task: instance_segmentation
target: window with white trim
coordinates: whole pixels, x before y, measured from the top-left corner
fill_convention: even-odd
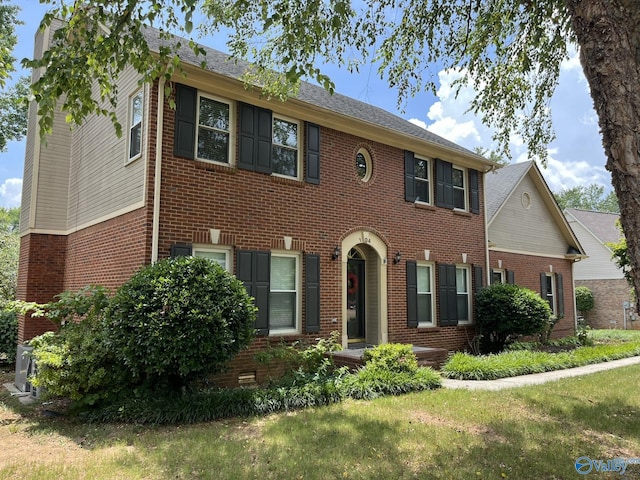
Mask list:
[[[556,291],[555,276],[551,273],[546,273],[545,275],[546,285],[546,289],[545,293],[544,298],[548,303],[550,307],[553,314],[556,314],[556,297],[555,293]]]
[[[197,124],[196,158],[217,163],[227,164],[231,163],[232,142],[231,127],[234,123],[232,112],[231,104],[224,100],[207,95],[199,94],[198,99]]]
[[[452,169],[452,174],[454,209],[467,210],[467,203],[466,170],[458,168],[454,166]]]
[[[434,303],[433,299],[434,271],[431,264],[417,264],[416,268],[417,278],[417,308],[418,326],[430,326],[434,325],[433,318],[434,320]]]
[[[219,264],[222,268],[230,272],[232,269],[232,265],[230,260],[231,256],[231,252],[230,248],[217,248],[203,247],[193,246],[193,256],[198,257],[202,257]]]
[[[491,285],[502,283],[502,284],[506,283],[505,280],[506,279],[505,274],[505,270],[503,269],[492,269],[491,274]]]
[[[143,90],[140,90],[130,98],[129,107],[129,126],[128,149],[128,161],[132,161],[140,157],[142,153],[142,125],[144,113],[144,101]]]
[[[422,158],[415,156],[415,168],[414,179],[416,202],[431,203],[431,188],[430,175],[431,169],[430,162],[427,158]]]
[[[298,254],[271,253],[270,280],[269,313],[269,330],[271,334],[294,333],[298,331],[298,327],[300,315],[300,262]]]
[[[471,319],[470,298],[470,270],[468,266],[456,266],[456,283],[457,305],[457,317],[459,323],[470,323]]]
[[[274,115],[272,126],[272,174],[281,175],[287,177],[299,178],[300,167],[299,155],[300,127],[299,122]]]

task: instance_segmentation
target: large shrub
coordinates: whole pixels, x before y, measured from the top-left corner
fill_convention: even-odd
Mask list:
[[[509,341],[515,340],[520,335],[539,335],[545,328],[552,313],[547,302],[536,293],[528,289],[516,285],[502,284],[494,284],[479,291],[476,297],[477,321],[481,336],[480,347],[484,353],[489,353],[501,351]]]
[[[586,316],[587,312],[588,312],[594,308],[595,304],[593,292],[586,286],[579,286],[575,288],[575,293],[576,307],[578,311],[580,311],[583,316]]]
[[[16,357],[16,353],[18,333],[18,325],[17,316],[14,311],[0,309],[0,360],[3,359],[9,363],[14,362]]]
[[[68,397],[79,405],[92,405],[101,400],[111,398],[131,386],[131,379],[127,372],[116,358],[115,353],[110,347],[104,326],[104,312],[109,302],[108,293],[104,287],[90,286],[75,292],[65,292],[55,301],[43,306],[43,313],[60,327],[57,332],[48,332],[31,340],[30,345],[34,347],[33,353],[37,367],[37,373],[31,380],[36,387],[43,387],[48,395]]]
[[[254,326],[256,309],[243,284],[219,265],[204,258],[181,257],[157,262],[142,269],[117,291],[108,310],[106,325],[108,338],[117,357],[139,383],[155,388],[179,388],[206,374],[220,372],[227,361],[249,344],[255,333]]]

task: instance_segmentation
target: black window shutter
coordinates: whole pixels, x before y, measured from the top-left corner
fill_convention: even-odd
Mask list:
[[[405,175],[405,200],[413,203],[416,199],[415,190],[415,159],[414,152],[410,151],[404,151]]]
[[[270,276],[270,252],[239,250],[237,253],[236,277],[243,282],[247,290],[248,294],[254,298],[254,304],[258,309],[255,326],[258,335],[268,335],[269,331],[269,324],[268,320],[269,310]]]
[[[255,118],[256,122],[256,147],[257,155],[255,161],[256,171],[270,174],[272,171],[271,157],[272,151],[272,126],[273,128],[272,111],[256,107],[256,113]]]
[[[254,292],[255,304],[258,309],[256,321],[257,335],[268,335],[269,331],[269,307],[270,285],[270,252],[254,251]]]
[[[514,285],[515,283],[515,272],[510,270],[507,270],[506,272],[507,280],[507,284]]]
[[[479,179],[479,172],[473,169],[469,169],[468,172],[469,177],[470,193],[470,211],[475,214],[479,214],[480,210]]]
[[[477,265],[473,267],[474,282],[475,288],[474,287],[474,292],[476,292],[483,288],[484,284],[483,269],[483,267]]]
[[[316,333],[320,331],[320,256],[316,254],[305,254],[305,288],[306,298],[305,303],[306,333]]]
[[[452,177],[453,169],[451,163],[436,158],[436,205],[440,207],[451,209],[454,209],[453,190],[453,175]]]
[[[440,326],[453,326],[457,325],[457,300],[456,277],[456,269],[455,265],[439,264],[438,269],[440,313]]]
[[[188,244],[173,244],[170,248],[170,258],[174,258],[182,256],[192,256],[192,245]]]
[[[417,294],[417,265],[415,261],[406,261],[407,303],[407,321],[408,327],[413,328],[418,327],[418,316],[417,307],[418,303]]]
[[[176,84],[176,103],[174,133],[174,155],[194,159],[195,152],[196,124],[197,89],[181,84]]]
[[[254,120],[256,107],[243,103],[239,103],[240,117],[240,130],[239,157],[238,166],[243,169],[250,170],[255,170],[255,163],[254,156],[256,139],[255,122]]]
[[[556,299],[557,305],[557,314],[558,318],[564,317],[564,297],[563,282],[563,278],[562,274],[558,273],[556,275],[556,285],[557,301]]]
[[[546,275],[543,271],[540,275],[541,295],[541,296],[546,302],[548,294],[547,289],[547,284]]]
[[[320,184],[320,126],[310,123],[306,123],[306,132],[307,136],[306,141],[306,182],[313,184]]]

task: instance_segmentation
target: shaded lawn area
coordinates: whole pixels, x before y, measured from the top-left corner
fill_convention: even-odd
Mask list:
[[[331,478],[378,479],[440,478],[447,479],[550,479],[607,478],[640,479],[640,465],[630,465],[625,474],[592,472],[587,476],[577,474],[573,463],[584,455],[596,460],[640,457],[640,366],[632,366],[532,387],[493,392],[442,389],[368,401],[349,401],[334,405],[259,418],[237,419],[186,426],[165,427],[83,424],[73,419],[44,417],[39,409],[22,407],[4,391],[0,395],[0,479],[327,479]]]

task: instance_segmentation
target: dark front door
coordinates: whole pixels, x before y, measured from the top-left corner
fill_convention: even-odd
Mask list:
[[[365,342],[365,261],[357,250],[353,249],[349,253],[347,268],[347,332],[349,342]]]

